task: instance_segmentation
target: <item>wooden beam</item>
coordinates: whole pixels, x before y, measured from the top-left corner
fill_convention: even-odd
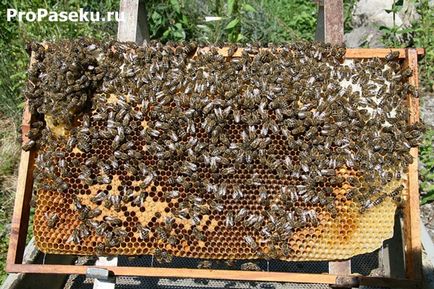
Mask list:
[[[371,48],[347,48],[346,53],[344,57],[348,59],[366,59],[378,57],[379,58],[383,58],[392,51],[400,51],[399,58],[402,59],[406,59],[406,49],[404,48]],[[223,47],[217,50],[223,56],[228,56],[228,51],[229,47]],[[232,57],[240,57],[242,54],[243,48],[238,48]],[[417,55],[422,56],[425,54],[425,50],[422,48],[415,48]],[[195,52],[198,53],[201,51],[206,52],[204,51],[209,51],[209,47],[203,47],[205,48],[200,48]],[[259,50],[267,50],[267,48],[262,48]]]
[[[347,260],[341,261],[330,261],[328,262],[329,268],[329,274],[333,274],[343,276],[347,276],[351,275],[351,259]],[[351,288],[359,285],[358,283],[358,279],[351,278],[345,277],[347,278],[338,278],[337,281],[338,284],[334,284],[333,288]]]
[[[146,267],[89,266],[79,265],[54,265],[48,264],[44,265],[38,264],[16,264],[8,266],[8,272],[33,273],[75,274],[86,274],[88,268],[103,268],[108,270],[116,276],[135,276],[150,277],[173,278],[189,278],[208,279],[250,281],[281,282],[331,284],[339,284],[339,280],[354,279],[361,285],[397,288],[409,288],[414,289],[419,288],[420,282],[414,280],[377,277],[361,276],[357,275],[341,276],[333,274],[318,274],[302,273],[280,272],[260,272],[248,271],[226,270],[186,269],[188,268],[172,268]]]
[[[120,0],[120,7],[119,11],[121,19],[118,24],[118,30],[117,39],[120,41],[129,41],[134,42],[138,44],[142,44],[144,40],[149,40],[149,33],[147,23],[147,17],[146,8],[144,2],[139,0]]]
[[[324,19],[324,0],[317,0],[317,22],[315,36],[315,40],[319,42],[323,42],[325,41],[325,37],[324,24],[325,26]]]
[[[324,42],[334,44],[344,44],[344,38],[343,15],[343,0],[324,0]]]
[[[398,51],[400,52],[399,57],[401,59],[405,59],[406,57],[406,49],[404,48],[397,49],[391,48],[393,49],[387,48],[347,48],[346,51],[345,58],[373,58],[377,57],[379,58],[383,58],[392,51]],[[425,50],[422,48],[415,48],[414,50],[416,51],[417,55],[422,56],[425,54]]]
[[[422,259],[420,235],[420,223],[419,192],[418,169],[418,148],[411,148],[410,153],[413,158],[413,162],[409,165],[408,180],[408,195],[405,201],[404,212],[404,243],[405,253],[406,277],[411,279],[420,280],[422,277]],[[418,87],[418,54],[416,49],[407,49],[407,57],[403,65],[410,68],[414,71],[408,81],[413,86]],[[411,95],[408,95],[407,100],[410,113],[409,120],[409,124],[413,124],[419,121],[419,99]]]
[[[330,261],[329,264],[329,272],[330,274],[343,275],[350,275],[351,273],[351,259],[347,260],[341,261]]]

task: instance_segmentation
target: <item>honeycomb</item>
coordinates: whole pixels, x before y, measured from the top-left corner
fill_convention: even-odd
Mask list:
[[[30,68],[26,96],[35,120],[23,150],[37,150],[34,178],[36,203],[33,229],[37,247],[45,253],[88,255],[135,255],[154,254],[158,262],[171,262],[172,256],[217,259],[338,260],[375,250],[392,235],[395,211],[398,204],[405,200],[407,166],[413,161],[408,149],[417,145],[422,126],[407,124],[408,112],[405,102],[408,93],[416,95],[415,88],[406,83],[411,71],[403,68],[393,51],[384,59],[349,60],[344,58],[345,48],[315,43],[297,43],[285,46],[205,47],[192,43],[146,43],[142,45],[115,42],[103,43],[83,40],[31,45],[37,62]]]

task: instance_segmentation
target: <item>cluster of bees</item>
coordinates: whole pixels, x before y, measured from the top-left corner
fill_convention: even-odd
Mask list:
[[[423,128],[420,124],[408,125],[409,112],[405,102],[409,93],[418,96],[415,88],[406,82],[413,72],[402,68],[396,52],[392,52],[384,59],[344,60],[345,48],[315,43],[298,43],[264,49],[251,44],[243,48],[231,44],[224,57],[217,46],[203,48],[194,43],[146,43],[140,46],[130,43],[97,43],[88,39],[33,46],[36,62],[30,70],[26,95],[35,120],[28,135],[30,141],[23,146],[24,150],[38,149],[35,174],[37,196],[43,192],[51,192],[65,199],[73,210],[69,217],[43,211],[49,230],[56,230],[65,219],[75,215],[80,222],[62,242],[78,246],[93,236],[98,236],[90,254],[104,255],[113,252],[129,239],[153,248],[145,248],[143,253],[153,253],[159,262],[168,262],[184,248],[181,244],[207,243],[220,232],[241,236],[233,245],[247,247],[239,257],[260,258],[287,258],[294,254],[290,241],[294,234],[304,229],[320,226],[323,216],[333,219],[339,216],[338,201],[335,191],[345,185],[350,186],[345,195],[345,201],[355,203],[360,215],[390,198],[399,202],[404,186],[398,184],[386,193],[382,188],[394,181],[400,181],[413,159],[408,150],[417,145]],[[124,221],[131,208],[144,214],[150,210],[149,202],[169,204],[148,219],[133,218],[128,222]],[[211,220],[219,224],[209,232]],[[55,133],[60,126],[65,133]]]

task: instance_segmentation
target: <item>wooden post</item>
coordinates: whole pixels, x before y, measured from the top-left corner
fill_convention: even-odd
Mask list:
[[[351,259],[347,260],[341,261],[330,261],[328,262],[329,268],[329,274],[334,274],[340,276],[347,276],[351,275]],[[350,282],[341,282],[344,284],[340,284],[339,285],[337,281],[336,284],[330,286],[333,288],[352,288],[354,284],[351,283],[351,281],[355,281],[350,278],[351,279],[347,280]],[[346,280],[344,279],[343,281],[348,281]]]
[[[118,41],[131,41],[141,45],[144,40],[149,40],[150,38],[147,23],[147,17],[146,8],[143,1],[137,0],[121,0],[120,5],[119,13],[122,20],[118,24],[118,33],[117,37]]]
[[[418,148],[411,148],[410,153],[413,158],[413,163],[409,165],[408,180],[408,195],[405,203],[404,212],[404,239],[405,255],[406,277],[416,280],[421,280],[422,276],[421,274],[422,258],[421,252],[420,229],[419,187],[418,174]],[[404,66],[409,67],[413,70],[412,76],[408,79],[408,83],[416,87],[418,86],[418,74],[417,65],[418,55],[416,49],[407,49]],[[419,122],[419,99],[408,94],[408,106],[410,114],[409,123],[412,124]]]
[[[342,0],[319,0],[318,3],[318,14],[316,36],[316,40],[327,43],[336,44],[342,44],[344,31],[343,30],[343,4]],[[329,274],[346,275],[351,275],[351,260],[346,260],[344,261],[329,262]]]
[[[318,14],[316,36],[316,40],[322,42],[334,44],[342,44],[344,41],[343,16],[343,0],[318,0]]]

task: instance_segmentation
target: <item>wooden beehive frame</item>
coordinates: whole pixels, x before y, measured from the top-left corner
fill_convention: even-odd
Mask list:
[[[381,277],[357,276],[350,274],[350,262],[330,262],[330,274],[285,273],[281,272],[257,272],[226,270],[216,270],[173,268],[135,267],[100,266],[97,268],[104,268],[116,275],[176,278],[196,278],[257,281],[292,282],[333,284],[341,286],[355,286],[360,285],[411,288],[419,288],[421,281],[421,249],[419,231],[419,206],[418,167],[417,163],[418,149],[413,147],[410,152],[415,160],[409,167],[408,186],[409,190],[404,207],[404,233],[405,263],[406,279],[400,279]],[[22,264],[30,212],[30,202],[32,195],[34,161],[36,152],[32,151],[28,152],[22,151],[19,171],[17,188],[6,268],[8,272],[15,273],[86,274],[87,270],[95,266],[78,265],[34,264]],[[418,56],[424,54],[424,49],[347,49],[345,59],[359,59],[379,57],[384,58],[391,50],[400,52],[399,57],[404,60],[404,66],[412,68],[413,74],[409,79],[409,83],[417,87],[418,83]],[[419,122],[419,100],[409,95],[408,102],[410,113],[409,123]],[[22,131],[24,140],[30,126],[31,116],[26,105],[23,116]],[[227,55],[227,48],[223,48],[219,51],[223,56]],[[234,56],[242,55],[240,48]]]

